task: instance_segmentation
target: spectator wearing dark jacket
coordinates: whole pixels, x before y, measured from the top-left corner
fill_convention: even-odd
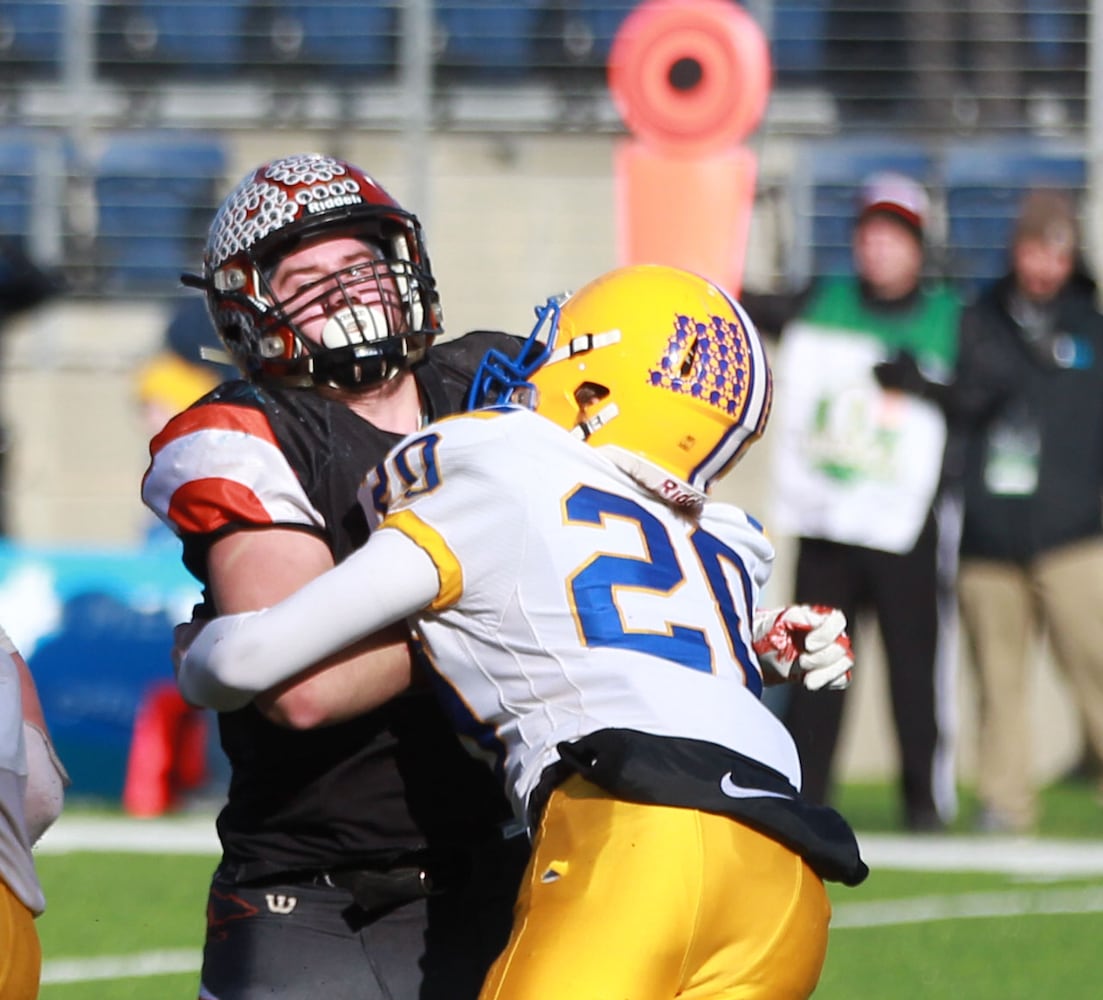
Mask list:
[[[954,394],[956,437],[948,455],[962,478],[964,498],[959,587],[962,622],[979,683],[978,828],[990,831],[1028,832],[1037,821],[1037,801],[1030,729],[1033,650],[1044,628],[1057,663],[1072,687],[1095,756],[1103,755],[1103,436],[1103,317],[1096,308],[1095,285],[1081,263],[1075,205],[1061,193],[1037,190],[1026,197],[1012,237],[1010,272],[964,313]]]

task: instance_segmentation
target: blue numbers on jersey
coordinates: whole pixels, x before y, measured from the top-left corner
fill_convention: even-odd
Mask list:
[[[711,672],[711,651],[704,631],[667,623],[668,633],[627,629],[616,601],[616,589],[624,587],[668,594],[685,579],[668,535],[660,521],[631,499],[583,486],[566,500],[565,508],[569,523],[601,524],[606,516],[623,518],[639,524],[647,554],[645,558],[601,554],[576,572],[569,582],[583,635],[588,645],[629,648],[677,662],[696,670]]]
[[[568,524],[601,525],[607,517],[624,519],[639,526],[646,554],[642,557],[600,554],[578,569],[568,581],[582,636],[587,645],[625,648],[659,657],[699,671],[712,672],[712,651],[704,630],[666,622],[662,632],[629,628],[617,601],[617,590],[625,588],[669,595],[685,581],[685,575],[665,526],[642,506],[629,498],[588,487],[580,487],[564,502]],[[751,589],[746,570],[738,554],[710,533],[697,529],[689,538],[702,565],[732,651],[742,666],[748,688],[760,695],[762,681],[749,656],[740,633],[741,612],[750,614]],[[726,564],[741,581],[742,593],[733,594],[724,570]]]
[[[762,692],[762,678],[742,639],[740,625],[745,614],[749,627],[753,598],[753,592],[749,576],[741,558],[732,548],[713,535],[698,528],[691,536],[691,542],[705,572],[712,594],[720,613],[733,655],[742,667],[747,688],[760,697]],[[724,570],[726,564],[741,583],[742,594],[734,594]]]
[[[566,525],[603,526],[609,517],[634,525],[642,536],[643,556],[598,552],[567,579],[581,637],[586,646],[626,648],[709,674],[714,666],[714,653],[705,629],[665,621],[659,630],[631,627],[618,601],[619,591],[628,590],[661,596],[674,594],[687,579],[666,526],[643,506],[630,498],[583,485],[565,498]],[[746,686],[757,695],[761,695],[762,680],[742,638],[741,625],[751,614],[753,590],[740,554],[710,533],[698,527],[688,537],[713,598],[712,605],[730,647],[730,653],[742,667]],[[438,435],[431,432],[414,439],[368,476],[366,485],[379,518],[395,503],[433,491],[442,483],[437,458]]]
[[[429,433],[414,440],[394,456],[394,468],[402,483],[401,495],[408,498],[433,491],[441,484],[436,453],[439,437],[436,433]]]
[[[435,433],[428,433],[412,441],[393,456],[389,475],[384,462],[370,472],[365,480],[365,486],[377,518],[383,518],[393,503],[402,497],[406,499],[435,490],[441,483],[436,452],[440,437]]]

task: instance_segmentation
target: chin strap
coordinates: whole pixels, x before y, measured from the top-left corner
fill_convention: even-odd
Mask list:
[[[355,344],[340,348],[331,348],[319,354],[304,356],[308,384],[326,385],[335,388],[355,390],[385,383],[412,367],[425,356],[427,344],[423,340],[419,344],[411,334],[375,343]]]
[[[648,460],[615,445],[603,445],[598,449],[623,471],[639,484],[665,502],[676,508],[689,511],[699,510],[708,498],[705,494]]]
[[[610,403],[597,411],[587,419],[578,423],[571,433],[582,441],[586,441],[591,436],[618,416],[619,410],[615,403]]]

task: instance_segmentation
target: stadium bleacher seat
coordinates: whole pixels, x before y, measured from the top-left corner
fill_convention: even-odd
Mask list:
[[[592,85],[604,83],[608,58],[617,31],[636,4],[630,0],[609,0],[590,2],[583,0],[543,0],[536,26],[535,59],[544,75],[559,83]]]
[[[1008,244],[1021,199],[1029,188],[1052,187],[1067,190],[1078,198],[1087,184],[1087,167],[1083,150],[1078,147],[1016,140],[972,142],[949,147],[944,154],[942,180],[945,187],[951,274],[969,294],[1006,272]]]
[[[788,82],[816,81],[824,65],[828,6],[828,0],[778,0],[772,6],[772,23],[770,33],[770,45],[773,67],[779,81]]]
[[[1087,34],[1087,4],[1076,0],[1064,0],[1060,3],[1055,3],[1051,0],[1022,0],[1022,14],[1031,62],[1039,68],[1058,69],[1083,64],[1083,57],[1076,50],[1084,45]]]
[[[0,129],[0,238],[16,240],[28,254],[42,263],[52,265],[60,263],[69,222],[69,205],[66,198],[67,186],[73,162],[73,145],[64,132],[41,127],[9,126]]]
[[[394,73],[397,61],[399,2],[395,0],[339,0],[335,2],[281,2],[277,0],[255,0],[250,5],[246,27],[248,60],[253,72],[280,80],[323,78],[331,82],[336,77],[351,80],[378,78]]]
[[[193,0],[189,3],[174,3],[161,0],[113,0],[97,6],[95,29],[98,70],[106,77],[137,85],[166,79],[223,77],[240,73],[245,65],[245,31],[249,0]]]
[[[66,0],[31,0],[27,2],[15,2],[0,0],[0,64],[4,79],[0,83],[26,79],[57,78],[60,74],[61,60],[65,34]]]
[[[434,12],[436,74],[440,80],[493,80],[528,76],[534,69],[533,43],[537,26],[538,0],[475,0],[471,3],[460,0],[437,0]]]
[[[36,166],[36,150],[34,142],[25,129],[5,129],[0,132],[0,235],[26,241],[29,237],[32,223],[33,195]]]
[[[795,253],[790,277],[803,280],[814,274],[852,274],[851,236],[858,192],[863,181],[870,174],[881,171],[899,171],[929,186],[933,177],[935,159],[924,146],[903,141],[888,141],[859,138],[810,144],[804,148],[793,176],[794,236]]]
[[[180,272],[196,268],[205,234],[217,203],[227,163],[227,154],[221,139],[150,131],[112,137],[96,163],[94,185],[97,208],[96,246],[103,287],[107,292],[172,293],[178,289]]]

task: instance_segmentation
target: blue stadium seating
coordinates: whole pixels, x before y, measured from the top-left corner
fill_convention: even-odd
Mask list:
[[[262,0],[251,5],[247,27],[247,50],[251,72],[307,80],[320,76],[331,80],[335,76],[350,80],[385,76],[395,72],[399,33],[399,0],[339,0],[335,2],[287,2],[283,0]]]
[[[158,36],[158,56],[173,66],[199,71],[238,71],[241,65],[241,38],[247,0],[192,0],[188,3],[149,2],[142,4],[143,12],[151,17]]]
[[[1057,69],[1075,65],[1083,59],[1076,56],[1076,48],[1084,44],[1087,25],[1087,4],[1066,0],[1058,4],[1050,0],[1022,0],[1022,15],[1026,32],[1030,61],[1039,68]]]
[[[607,0],[595,2],[584,0],[543,0],[536,27],[535,55],[540,65],[553,79],[569,82],[578,80],[585,82],[603,81],[612,44],[621,25],[637,3],[632,0]]]
[[[28,2],[15,2],[0,0],[0,63],[3,67],[3,74],[11,79],[35,79],[59,76],[65,34],[66,0],[32,0]]]
[[[948,147],[943,160],[943,183],[945,187],[951,272],[968,293],[1006,272],[1008,243],[1021,199],[1028,189],[1041,186],[1065,189],[1079,197],[1087,183],[1087,169],[1083,150],[1077,147],[1010,140],[970,143]]]
[[[436,38],[437,74],[442,79],[496,79],[529,75],[534,67],[533,43],[536,31],[539,0],[475,0],[469,3],[458,0],[437,0],[434,11]]]
[[[870,174],[881,171],[896,171],[912,177],[929,186],[934,172],[934,156],[923,146],[902,141],[889,141],[858,138],[853,140],[836,140],[808,145],[799,157],[793,194],[797,216],[796,245],[811,247],[807,260],[794,276],[805,279],[812,274],[852,274],[851,237],[857,198],[863,180]]]
[[[204,237],[223,185],[228,156],[222,142],[217,139],[151,131],[113,137],[97,162],[94,183],[98,210],[97,247],[104,288],[109,291],[168,293],[178,288],[180,272],[197,268]]]
[[[824,67],[827,20],[829,0],[778,0],[773,5],[770,39],[771,56],[774,70],[780,80],[793,82],[815,80]]]
[[[36,145],[27,130],[11,128],[0,131],[0,235],[24,240],[28,239],[31,230],[33,195],[36,166]]]
[[[98,6],[96,28],[100,70],[108,77],[126,79],[136,83],[148,83],[157,79],[226,76],[241,72],[246,60],[245,43],[246,21],[250,0],[193,0],[189,3],[175,3],[162,0],[113,0]]]

